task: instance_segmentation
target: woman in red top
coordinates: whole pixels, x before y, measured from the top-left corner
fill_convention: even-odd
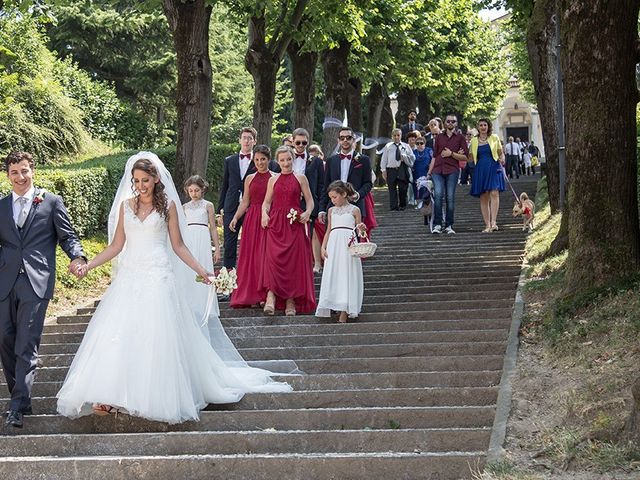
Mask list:
[[[261,208],[266,194],[268,182],[273,175],[268,168],[271,156],[270,149],[265,145],[259,145],[254,148],[253,159],[257,172],[246,177],[245,181],[243,198],[234,216],[229,225],[230,230],[235,232],[239,220],[246,214],[242,226],[242,235],[239,250],[237,273],[237,281],[238,287],[233,293],[230,305],[234,308],[248,307],[259,304],[265,300],[265,295],[261,292],[260,277],[263,264],[266,238],[266,233],[261,224]]]
[[[315,310],[316,304],[312,266],[309,260],[311,256],[311,242],[307,223],[314,208],[314,203],[306,176],[293,173],[293,150],[289,147],[281,147],[276,150],[276,160],[282,172],[271,178],[268,183],[266,195],[262,207],[262,227],[267,229],[265,249],[265,258],[261,277],[261,288],[266,297],[264,312],[273,316],[275,309],[284,309],[287,316],[294,315],[298,312],[310,312]],[[301,213],[300,204],[301,193],[305,198],[306,210]]]

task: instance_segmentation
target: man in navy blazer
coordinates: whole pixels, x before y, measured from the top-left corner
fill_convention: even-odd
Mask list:
[[[364,198],[372,190],[372,174],[369,156],[359,154],[354,148],[356,142],[353,130],[349,127],[343,127],[339,132],[338,138],[339,144],[339,152],[327,159],[325,170],[324,191],[321,197],[318,218],[321,223],[325,223],[327,210],[331,206],[328,194],[326,190],[332,181],[339,180],[351,183],[356,193],[349,201],[359,207],[363,218],[367,215]]]
[[[242,218],[238,220],[235,231],[230,230],[229,225],[237,210],[244,190],[244,183],[247,176],[257,171],[253,162],[253,149],[256,144],[257,132],[253,127],[244,127],[240,133],[239,141],[241,149],[239,153],[225,158],[223,177],[217,209],[217,213],[222,215],[224,234],[224,248],[223,265],[228,268],[235,268],[237,260],[237,253],[238,233],[242,224]],[[278,172],[279,168],[276,162],[271,161],[269,165],[270,170]]]
[[[3,162],[13,191],[0,200],[0,357],[11,399],[4,426],[19,428],[23,427],[23,415],[32,413],[31,394],[47,306],[52,297],[55,283],[56,247],[58,243],[72,261],[68,269],[78,276],[77,267],[86,261],[82,246],[71,224],[66,210],[60,197],[35,187],[33,183],[34,161],[31,154],[24,152],[11,152]]]
[[[324,193],[324,167],[322,159],[318,157],[314,157],[308,152],[307,148],[310,140],[308,131],[303,128],[297,128],[292,133],[294,149],[294,160],[293,169],[295,173],[306,176],[314,202],[314,208],[311,215],[309,223],[311,232],[313,232],[313,224],[318,215],[320,198]],[[306,204],[303,198],[301,201],[301,207],[303,211],[306,209]]]

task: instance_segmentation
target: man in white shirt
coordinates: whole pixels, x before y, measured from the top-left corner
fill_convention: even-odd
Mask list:
[[[415,161],[415,156],[409,145],[401,141],[401,137],[402,133],[401,129],[396,128],[392,132],[392,140],[384,147],[380,164],[382,175],[388,185],[390,204],[390,210],[394,211],[401,210],[405,210],[407,203],[407,196],[410,174],[410,169],[413,165]]]
[[[514,142],[514,138],[511,135],[508,139],[508,143],[505,147],[506,165],[506,171],[509,178],[513,178],[513,174],[514,170],[518,179],[520,175],[520,153],[519,155],[520,148],[518,144]]]

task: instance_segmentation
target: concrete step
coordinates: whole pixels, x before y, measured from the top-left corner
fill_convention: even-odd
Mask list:
[[[271,429],[280,430],[348,430],[401,428],[476,428],[492,426],[495,406],[447,406],[445,407],[345,407],[309,409],[251,410],[232,410],[202,411],[199,422],[186,422],[175,425],[152,421],[123,414],[100,417],[92,415],[75,419],[71,419],[58,415],[34,415],[27,417],[23,429],[15,429],[13,435],[124,433],[183,431],[238,431]]]
[[[5,437],[0,444],[0,457],[67,456],[71,451],[77,456],[130,456],[205,455],[215,452],[220,455],[245,454],[267,454],[292,452],[305,453],[356,452],[358,453],[388,451],[412,453],[416,451],[433,452],[458,451],[472,452],[486,449],[489,441],[490,428],[432,428],[428,429],[333,430],[285,431],[266,430],[260,431],[224,432],[190,432],[83,434],[28,435]]]
[[[500,378],[500,372],[495,370],[488,370],[484,371],[406,372],[347,373],[304,375],[300,376],[282,376],[274,375],[273,378],[278,381],[285,381],[292,385],[295,391],[320,390],[388,389],[393,388],[421,388],[444,387],[488,387],[498,385]],[[40,374],[32,392],[34,397],[54,397],[62,386],[62,379],[55,381],[45,381]],[[0,390],[2,396],[6,395],[7,387],[5,383],[0,383]],[[47,369],[41,369],[40,373],[47,371]]]
[[[298,454],[265,455],[255,454],[160,456],[70,457],[66,458],[38,457],[9,458],[3,461],[4,472],[13,480],[31,480],[45,478],[49,480],[78,479],[107,480],[173,480],[180,478],[195,480],[208,480],[212,478],[270,480],[274,478],[285,479],[318,478],[371,479],[374,471],[377,478],[457,479],[470,477],[471,465],[480,469],[484,464],[483,452],[409,453],[372,452],[368,453]]]
[[[356,322],[344,324],[331,323],[313,324],[267,325],[239,327],[229,327],[225,329],[230,338],[243,338],[259,336],[277,336],[321,334],[333,335],[343,333],[374,333],[397,332],[448,331],[482,330],[487,329],[508,329],[511,320],[498,318],[494,319],[483,319],[468,318],[461,320],[416,320],[392,321],[375,323],[371,322]],[[82,333],[87,329],[88,323],[55,324],[46,325],[43,337],[43,343],[56,343],[44,340],[50,335]]]
[[[505,341],[485,341],[471,343],[449,342],[375,345],[375,344],[326,346],[314,346],[304,347],[300,346],[288,347],[246,348],[239,348],[238,350],[245,360],[308,359],[347,358],[357,357],[364,358],[371,356],[387,356],[391,357],[406,356],[459,355],[472,355],[503,354],[505,346]],[[43,355],[62,354],[73,354],[78,350],[79,343],[60,343],[56,344],[41,344],[40,351]]]
[[[278,335],[270,336],[265,334],[257,336],[230,337],[237,348],[294,347],[340,345],[351,345],[397,343],[463,342],[482,341],[500,341],[506,338],[508,331],[504,329],[485,329],[481,330],[445,331],[413,332],[408,331],[396,332],[370,333],[337,333],[329,335],[319,333],[315,334],[310,333],[302,335]],[[82,339],[84,333],[61,333],[59,334],[44,334],[42,340],[43,344],[79,343]]]
[[[475,406],[495,405],[497,396],[497,387],[432,387],[434,388],[372,389],[350,390],[316,390],[296,391],[287,393],[253,394],[248,394],[238,403],[226,405],[209,405],[205,410],[246,410],[253,411],[260,410],[341,408],[352,407],[384,407],[390,405],[402,407]],[[32,404],[34,411],[40,414],[55,414],[57,402],[56,397],[32,397]],[[0,398],[0,402],[8,403],[9,398]]]

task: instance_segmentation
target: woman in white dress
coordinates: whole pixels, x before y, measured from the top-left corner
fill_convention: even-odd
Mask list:
[[[110,245],[90,261],[80,274],[119,256],[113,280],[92,318],[58,396],[58,413],[73,418],[92,413],[103,414],[120,411],[153,420],[174,423],[198,419],[200,410],[210,403],[236,403],[248,392],[291,391],[289,384],[272,381],[268,371],[248,366],[225,334],[215,314],[203,319],[218,325],[218,346],[211,347],[191,306],[198,303],[198,295],[194,293],[195,276],[185,265],[209,282],[211,274],[190,254],[182,239],[186,223],[171,176],[157,156],[149,152],[141,152],[129,159],[112,208],[109,223]]]
[[[339,323],[346,323],[348,318],[354,318],[358,316],[361,310],[363,298],[363,280],[361,259],[350,255],[348,248],[349,242],[354,238],[355,230],[362,232],[367,229],[361,221],[361,213],[358,207],[350,203],[348,199],[356,193],[350,184],[338,180],[331,183],[328,188],[328,194],[334,206],[329,209],[327,217],[327,229],[321,249],[322,256],[325,260],[317,309],[316,316],[321,317],[330,317],[331,310],[339,312]]]

